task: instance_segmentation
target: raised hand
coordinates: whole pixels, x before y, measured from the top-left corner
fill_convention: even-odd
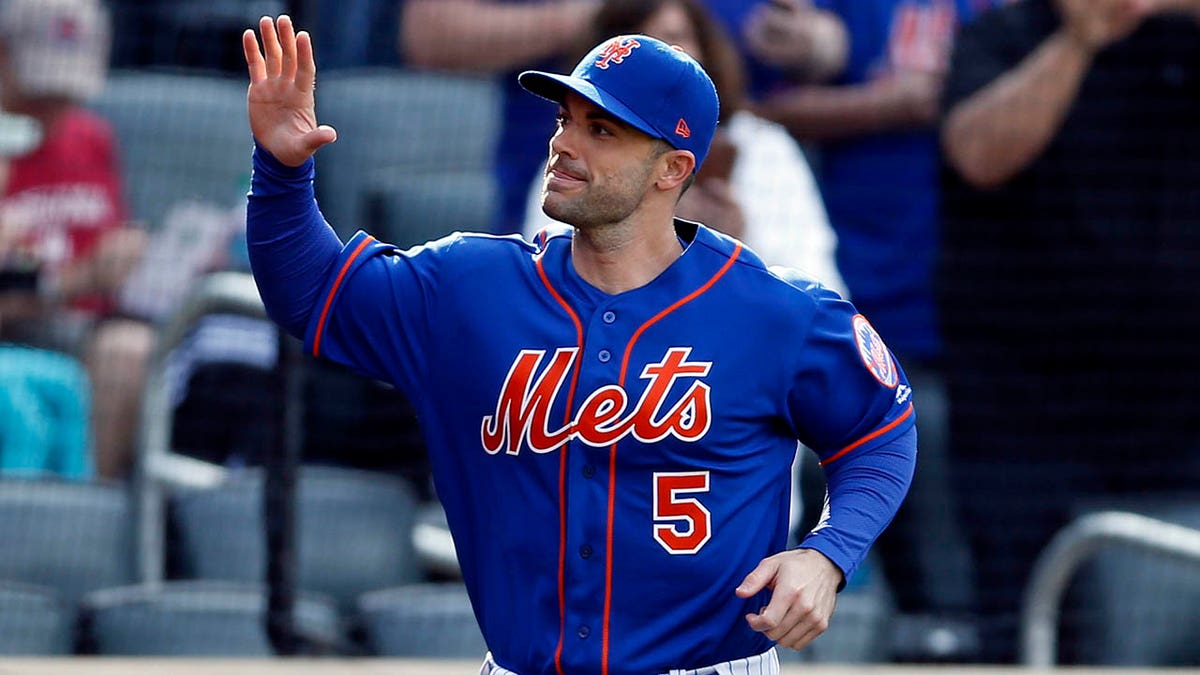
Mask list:
[[[300,166],[322,146],[336,140],[336,132],[330,125],[317,125],[313,92],[316,70],[310,35],[305,30],[296,35],[290,16],[282,15],[275,21],[265,15],[260,21],[259,27],[262,38],[262,51],[253,29],[247,29],[243,35],[243,46],[250,79],[247,98],[250,127],[256,141],[282,163],[289,166]]]

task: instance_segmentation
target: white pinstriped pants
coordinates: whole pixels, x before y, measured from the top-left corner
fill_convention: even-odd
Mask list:
[[[780,665],[776,649],[773,648],[764,653],[744,658],[691,670],[675,669],[663,675],[780,675]],[[480,675],[519,675],[496,664],[489,652],[480,671]]]

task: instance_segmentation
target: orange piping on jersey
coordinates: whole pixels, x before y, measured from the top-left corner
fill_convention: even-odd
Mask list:
[[[558,675],[564,675],[561,660],[564,645],[565,623],[565,583],[566,521],[565,487],[567,460],[567,446],[564,445],[560,452],[559,487],[560,539],[558,577],[558,594],[560,617],[560,634],[555,653],[555,667]],[[579,355],[583,350],[583,334],[582,323],[571,307],[552,286],[543,268],[543,259],[540,255],[535,259],[539,276],[551,295],[565,310],[575,325]],[[577,385],[582,357],[578,356],[573,367],[572,378],[566,402],[565,424],[569,424],[572,418],[573,398]],[[543,247],[546,241],[543,231]]]
[[[830,457],[819,462],[820,466],[827,466],[855,449],[893,429],[910,416],[913,411],[913,407],[910,402],[905,411],[898,417],[886,425],[868,434],[857,441],[847,446]]]
[[[345,263],[337,276],[324,304],[315,334],[312,353],[314,357],[320,356],[320,345],[323,335],[326,320],[334,298],[346,274],[353,263],[368,244],[376,240],[368,235],[355,249]]]
[[[608,517],[606,544],[607,552],[602,640],[602,674],[607,675],[609,658],[613,560],[614,556],[613,545],[616,477],[616,457],[617,445],[613,444],[610,448],[609,468]],[[618,385],[623,388],[633,347],[643,332],[675,310],[706,292],[730,269],[739,256],[743,246],[738,243],[735,249],[720,270],[702,286],[683,298],[677,301],[647,321],[635,331],[626,348],[619,376]]]

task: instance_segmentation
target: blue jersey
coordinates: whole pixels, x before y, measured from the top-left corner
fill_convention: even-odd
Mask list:
[[[938,183],[939,157],[937,131],[932,127],[861,135],[822,144],[820,186],[830,220],[838,236],[837,264],[856,303],[875,323],[891,345],[907,358],[932,359],[939,355],[940,345],[933,286],[933,271],[938,241]],[[836,14],[847,28],[850,46],[846,67],[836,84],[857,85],[892,76],[898,68],[938,73],[945,68],[957,26],[1002,0],[817,0],[815,4]]]
[[[773,645],[743,618],[768,604],[770,591],[742,601],[733,590],[762,559],[786,548],[791,469],[798,439],[819,453],[828,470],[907,434],[914,417],[906,376],[865,318],[835,294],[814,283],[773,271],[736,241],[694,223],[675,221],[687,250],[649,285],[617,295],[606,295],[583,280],[573,268],[570,230],[529,242],[515,236],[457,234],[404,252],[361,233],[321,262],[313,292],[289,287],[310,253],[283,255],[272,247],[286,238],[276,224],[304,221],[315,251],[331,244],[308,187],[285,211],[280,195],[308,180],[305,173],[283,168],[259,152],[248,224],[252,258],[268,309],[286,326],[291,320],[278,293],[300,295],[306,349],[397,385],[415,402],[429,449],[438,496],[446,510],[465,580],[484,636],[497,664],[520,673],[648,673],[709,665],[762,653]],[[819,550],[850,575],[876,533],[861,531],[836,513],[801,544]],[[897,473],[901,496],[912,469],[909,457]]]

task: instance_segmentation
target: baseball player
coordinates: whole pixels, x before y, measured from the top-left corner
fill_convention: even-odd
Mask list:
[[[708,74],[685,53],[644,35],[616,37],[592,50],[570,75],[523,72],[521,85],[560,106],[558,129],[551,140],[543,206],[550,216],[573,227],[536,237],[458,234],[402,252],[361,232],[344,245],[324,221],[313,198],[313,153],[337,135],[314,119],[312,40],[286,17],[266,18],[242,40],[250,72],[249,115],[256,144],[247,231],[252,267],[269,314],[312,352],[399,386],[416,404],[468,590],[489,651],[482,673],[778,673],[775,643],[800,649],[826,629],[840,588],[895,512],[909,484],[915,461],[914,414],[905,375],[867,320],[834,294],[789,272],[769,270],[737,241],[673,216],[675,204],[703,161],[716,126],[718,101]],[[829,484],[828,510],[797,549],[786,550],[791,464],[799,440],[819,452]]]

